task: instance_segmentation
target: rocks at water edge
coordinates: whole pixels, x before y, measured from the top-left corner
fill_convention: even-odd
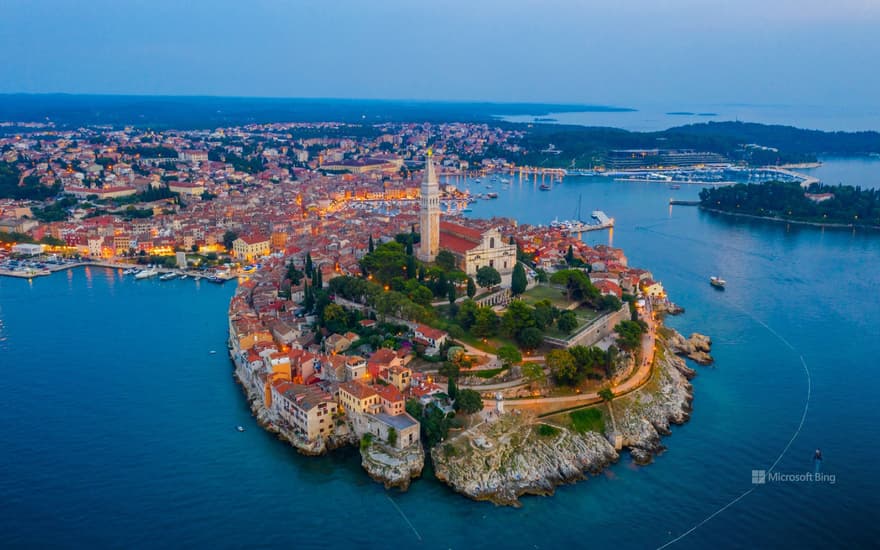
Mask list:
[[[672,333],[668,340],[668,345],[674,353],[688,357],[701,365],[708,365],[713,364],[714,360],[709,353],[711,349],[711,339],[707,336],[695,332],[691,334],[690,338],[686,339],[681,334],[674,330],[670,329]]]
[[[374,442],[361,447],[362,466],[372,479],[383,484],[387,490],[395,486],[405,492],[409,487],[411,480],[420,477],[424,464],[425,453],[420,443],[416,445],[412,445],[404,449],[392,449],[383,444]]]
[[[524,414],[508,413],[467,431],[455,438],[437,446],[431,450],[436,477],[458,492],[476,500],[486,500],[502,505],[519,505],[518,497],[525,494],[550,495],[558,485],[583,479],[586,473],[598,473],[619,457],[611,444],[600,434],[589,432],[581,435],[560,427],[551,436],[540,435],[533,418]]]
[[[656,368],[651,381],[638,391],[618,398],[612,402],[615,418],[614,426],[609,430],[608,437],[614,441],[619,436],[621,444],[629,449],[634,462],[644,465],[650,463],[654,456],[665,450],[660,437],[671,434],[670,425],[675,424],[683,424],[689,420],[693,401],[692,387],[688,380],[688,375],[693,374],[693,370],[687,367],[682,359],[670,353],[659,353],[657,359]]]

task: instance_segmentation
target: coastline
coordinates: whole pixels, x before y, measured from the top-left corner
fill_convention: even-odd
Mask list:
[[[699,205],[699,209],[710,213],[740,217],[769,221],[825,228],[846,229],[864,229],[872,231],[880,231],[880,226],[872,225],[863,225],[836,223],[825,223],[794,220],[783,218],[767,216],[761,216],[750,214],[724,211]]]
[[[673,344],[662,339],[658,344],[658,351],[651,375],[644,385],[603,405],[609,411],[609,423],[604,434],[592,431],[580,433],[553,421],[552,417],[568,411],[536,416],[518,411],[501,414],[448,440],[446,444],[435,447],[431,452],[436,477],[457,492],[476,501],[489,501],[501,506],[520,506],[519,497],[526,495],[552,496],[557,486],[577,482],[599,474],[618,461],[623,450],[629,452],[635,465],[646,465],[666,449],[661,438],[671,434],[671,426],[684,424],[689,420],[692,412],[693,388],[689,381],[697,374],[678,356]],[[543,435],[538,426],[543,424],[551,427],[547,432],[554,435]]]

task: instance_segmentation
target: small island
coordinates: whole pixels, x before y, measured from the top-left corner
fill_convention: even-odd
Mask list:
[[[729,186],[703,189],[700,193],[700,207],[705,210],[719,213],[753,217],[770,220],[830,227],[852,227],[880,229],[880,190],[841,185],[835,186],[813,183],[806,187],[796,182],[781,182],[775,181],[762,184],[738,184]]]

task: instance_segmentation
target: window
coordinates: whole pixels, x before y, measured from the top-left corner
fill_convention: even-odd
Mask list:
[[[489,248],[493,249],[495,246],[495,241],[494,237],[491,237],[490,239],[490,243]]]

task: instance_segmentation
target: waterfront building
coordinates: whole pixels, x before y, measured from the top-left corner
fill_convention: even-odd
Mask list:
[[[337,411],[337,405],[330,394],[314,385],[307,385],[297,384],[286,381],[276,381],[271,384],[271,406],[275,413],[284,420],[297,432],[309,441],[313,441],[320,437],[325,437],[331,435],[335,425],[333,417]]]
[[[270,243],[267,237],[257,234],[243,235],[237,238],[233,243],[233,253],[236,259],[243,261],[252,261],[257,258],[270,254]]]

